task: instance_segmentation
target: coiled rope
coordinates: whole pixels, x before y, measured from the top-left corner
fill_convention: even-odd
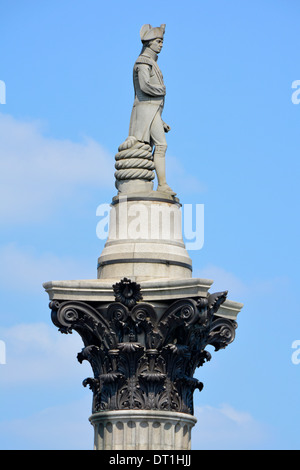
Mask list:
[[[155,169],[152,152],[152,148],[149,144],[138,141],[134,136],[130,136],[118,147],[118,152],[115,156],[116,161],[115,166],[116,170],[115,175],[116,180],[124,180],[141,179],[150,181],[155,178],[154,169]]]

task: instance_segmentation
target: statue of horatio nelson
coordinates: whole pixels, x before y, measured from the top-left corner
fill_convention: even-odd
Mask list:
[[[157,191],[173,196],[177,195],[168,185],[166,181],[165,156],[167,148],[167,144],[165,134],[171,129],[162,119],[162,114],[166,92],[162,74],[157,62],[158,54],[162,51],[165,28],[165,23],[158,27],[153,27],[149,24],[144,24],[140,31],[140,37],[143,45],[142,50],[134,65],[133,72],[133,81],[135,97],[130,122],[129,131],[129,135],[125,142],[119,147],[119,151],[138,145],[146,145],[151,151],[151,162],[144,157],[144,164],[142,159],[139,168],[143,168],[143,171],[138,178],[147,179],[147,175],[151,173],[151,169],[155,169],[158,182]],[[127,166],[124,166],[124,162],[122,154],[118,154],[119,164],[116,168],[132,169],[134,165],[133,159],[127,159]],[[154,152],[152,157],[153,146]],[[153,179],[153,176],[148,179]]]

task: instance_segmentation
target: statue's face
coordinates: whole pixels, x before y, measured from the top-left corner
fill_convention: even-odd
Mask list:
[[[152,41],[151,41],[149,45],[150,49],[152,49],[155,53],[159,54],[160,53],[163,46],[163,39],[159,38],[157,38]]]

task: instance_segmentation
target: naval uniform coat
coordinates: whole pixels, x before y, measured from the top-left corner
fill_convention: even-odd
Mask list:
[[[166,89],[163,80],[163,76],[157,64],[157,62],[147,55],[141,54],[135,63],[133,71],[133,80],[135,96],[130,122],[129,131],[129,135],[134,136],[140,141],[144,142],[151,143],[151,125],[157,113],[162,114],[164,103],[164,98],[166,93]]]

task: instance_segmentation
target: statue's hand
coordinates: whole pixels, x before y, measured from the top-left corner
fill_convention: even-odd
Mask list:
[[[164,122],[163,121],[163,125],[165,133],[168,133],[171,129],[171,127]]]

